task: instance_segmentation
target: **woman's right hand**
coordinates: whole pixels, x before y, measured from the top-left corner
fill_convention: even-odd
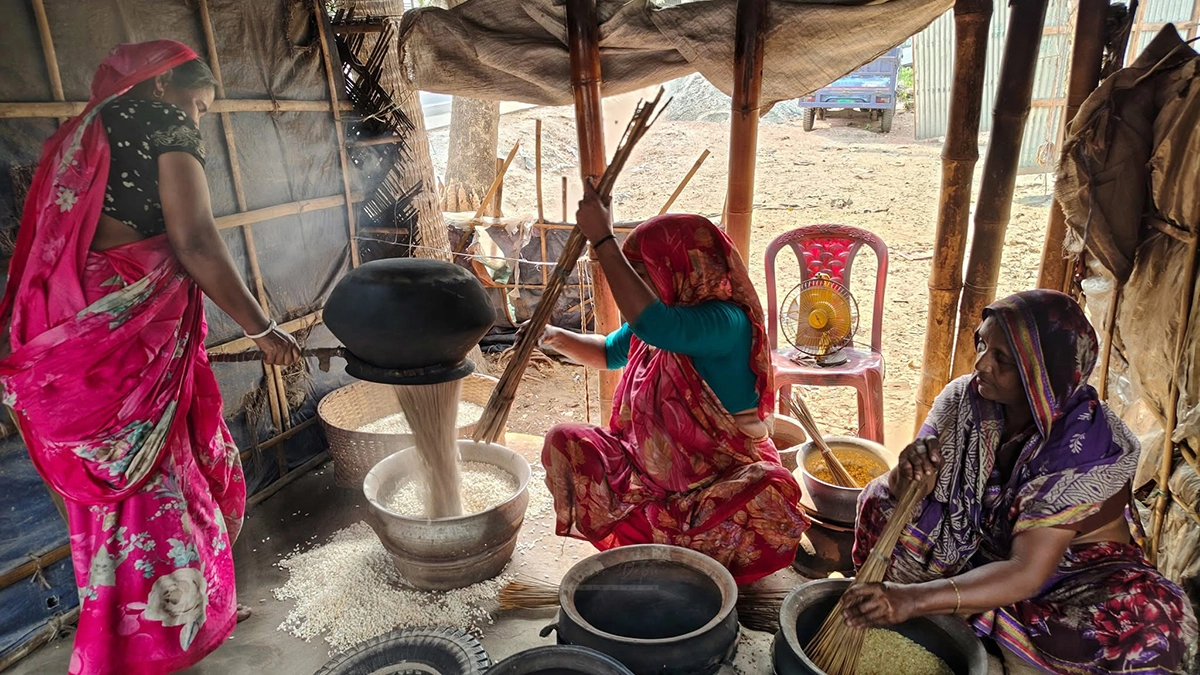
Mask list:
[[[940,452],[937,436],[924,436],[916,439],[901,452],[896,467],[892,470],[889,482],[894,495],[902,495],[913,481],[922,482],[926,484],[922,497],[927,496],[932,490],[936,476],[945,461]]]
[[[295,339],[287,332],[279,328],[276,328],[265,336],[254,341],[263,355],[263,360],[265,364],[284,367],[292,365],[301,358],[301,350]]]
[[[567,331],[552,325],[547,325],[543,330],[542,334],[538,340],[538,346],[541,348],[549,348],[559,352],[566,339],[563,334]],[[529,330],[529,322],[525,322],[519,326],[516,335],[516,342],[519,342]]]

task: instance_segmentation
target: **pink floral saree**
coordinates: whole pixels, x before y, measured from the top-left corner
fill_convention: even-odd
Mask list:
[[[174,41],[117,46],[97,71],[88,108],[49,139],[28,197],[0,316],[9,321],[12,354],[0,363],[0,382],[38,472],[65,501],[81,610],[69,672],[73,675],[153,675],[186,669],[222,644],[234,629],[236,603],[231,545],[242,523],[246,491],[238,452],[223,421],[221,396],[204,351],[205,323],[201,292],[179,265],[164,236],[98,252],[89,251],[104,197],[109,163],[108,141],[97,114],[99,107],[139,82],[196,57],[190,49]]]

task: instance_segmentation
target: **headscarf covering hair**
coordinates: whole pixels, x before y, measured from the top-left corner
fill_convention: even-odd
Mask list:
[[[758,409],[760,419],[766,419],[772,409],[773,378],[770,362],[770,349],[762,306],[744,263],[729,237],[709,220],[699,215],[683,214],[667,214],[649,219],[637,227],[626,239],[623,245],[624,254],[630,260],[644,265],[660,299],[667,305],[692,306],[712,300],[730,302],[740,307],[749,317],[753,333],[750,366],[756,377],[756,388],[760,399]]]

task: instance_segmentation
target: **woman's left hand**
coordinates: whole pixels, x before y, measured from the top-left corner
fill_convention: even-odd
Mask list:
[[[611,202],[610,198],[601,197],[589,180],[584,182],[584,197],[579,203],[576,218],[577,225],[584,236],[593,244],[599,242],[606,237],[613,234],[613,230],[610,206]]]
[[[854,628],[866,628],[895,625],[903,622],[917,615],[917,603],[916,598],[909,585],[886,582],[852,586],[843,596],[843,615],[848,626]]]

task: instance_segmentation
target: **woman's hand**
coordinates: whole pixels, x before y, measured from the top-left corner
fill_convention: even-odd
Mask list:
[[[300,359],[301,351],[297,342],[290,334],[280,328],[276,328],[265,336],[254,341],[263,354],[263,360],[266,364],[285,367],[291,365]]]
[[[584,180],[584,197],[579,203],[576,215],[576,223],[582,233],[590,243],[594,244],[613,234],[612,218],[610,209],[611,199],[606,197],[601,197],[589,180]]]
[[[914,586],[885,582],[855,585],[848,589],[842,598],[843,606],[843,615],[847,626],[854,628],[867,628],[896,625],[918,615],[918,594],[913,591]]]
[[[918,437],[901,452],[897,465],[891,472],[889,478],[889,487],[894,495],[902,495],[913,481],[923,481],[927,484],[921,497],[927,496],[932,490],[935,483],[935,478],[942,466],[944,460],[940,453],[937,436]]]
[[[537,343],[540,348],[549,348],[557,352],[562,351],[562,346],[569,340],[568,331],[549,324],[543,328],[542,334],[539,338]],[[520,342],[528,331],[530,323],[526,321],[519,326],[516,335],[515,342]]]

